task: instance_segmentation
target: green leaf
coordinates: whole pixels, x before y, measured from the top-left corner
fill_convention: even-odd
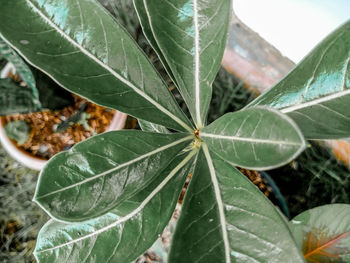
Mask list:
[[[249,180],[230,164],[224,161],[215,154],[210,152],[204,143],[196,163],[195,171],[186,194],[180,217],[174,235],[169,257],[169,263],[176,262],[202,263],[213,262],[238,263],[249,262],[253,263],[266,262],[300,263],[304,262],[285,221],[280,214],[264,195]]]
[[[290,118],[276,110],[261,107],[257,107],[226,114],[201,130],[199,135],[201,140],[208,144],[209,148],[225,160],[235,165],[249,169],[264,170],[275,168],[291,161],[303,151],[305,147],[305,142],[301,133],[298,128]]]
[[[316,47],[290,74],[270,90],[253,101],[249,106],[262,105],[267,105],[279,109],[284,113],[287,113],[298,125],[307,139],[317,139],[340,138],[349,137],[350,133],[350,20],[335,31],[320,43]]]
[[[291,228],[299,247],[303,252],[306,261],[310,263],[343,263],[350,262],[350,205],[346,204],[333,204],[319,207],[306,211],[294,218],[291,222]]]
[[[138,122],[140,126],[143,131],[154,132],[158,133],[162,133],[166,134],[171,132],[165,127],[157,124],[156,124],[146,121],[139,119]]]
[[[65,131],[74,124],[80,124],[84,126],[86,125],[88,127],[88,122],[87,122],[90,116],[91,115],[85,112],[85,111],[88,105],[88,103],[86,102],[82,104],[81,104],[77,110],[68,118],[59,123],[55,129],[55,133],[56,132],[60,133]],[[85,128],[87,129],[85,130],[89,130],[89,128]]]
[[[168,74],[176,85],[177,83],[175,77],[174,77],[170,68],[158,45],[156,40],[154,37],[151,27],[150,22],[148,18],[145,6],[143,0],[133,0],[134,6],[142,28],[144,34],[146,38],[158,56],[165,68]]]
[[[225,45],[230,15],[232,11],[231,5],[231,1],[223,0],[204,1],[192,0],[170,0],[162,1],[142,0],[135,1],[145,32],[154,48],[161,54],[160,58],[166,61],[165,65],[169,65],[170,69],[173,74],[179,89],[185,101],[198,128],[201,128],[205,123],[207,113],[211,97],[212,89],[211,85],[219,69]],[[145,16],[148,16],[148,23],[145,22]],[[144,8],[143,12],[139,11]]]
[[[179,196],[192,164],[190,161],[196,152],[194,151],[177,158],[148,186],[138,193],[129,199],[130,205],[126,206],[133,209],[127,214],[120,217],[119,210],[117,214],[113,211],[101,217],[85,222],[77,224],[63,224],[52,220],[47,223],[40,232],[34,254],[39,262],[97,262],[131,262],[152,245],[169,221],[176,205]]]
[[[7,115],[19,113],[25,113],[32,112],[37,110],[37,106],[34,104],[34,100],[33,95],[30,89],[25,87],[21,87],[11,80],[9,79],[0,79],[0,115]]]
[[[146,57],[128,34],[107,12],[100,4],[95,1],[68,0],[64,1],[20,0],[14,1],[0,0],[2,21],[0,25],[1,37],[32,64],[41,69],[62,86],[71,91],[89,99],[98,104],[125,112],[136,117],[140,118],[178,130],[192,130],[191,124],[180,109],[171,93]]]
[[[163,169],[172,161],[175,156],[189,144],[192,137],[181,134],[168,135],[131,130],[122,130],[97,135],[78,144],[68,151],[57,154],[52,158],[42,171],[40,175],[34,199],[52,217],[59,220],[71,222],[77,222],[90,219],[104,214],[134,194],[147,184]]]
[[[35,80],[33,75],[30,69],[20,56],[0,37],[0,53],[2,56],[4,58],[11,63],[12,63],[20,77],[25,82],[32,92],[33,103],[36,105],[38,111],[41,107],[39,100],[39,94],[37,88],[36,90]]]
[[[17,141],[18,145],[21,145],[27,142],[30,136],[31,127],[30,126],[27,122],[22,120],[17,120],[19,121],[13,121],[6,124],[5,129],[6,135],[10,138],[16,141]]]

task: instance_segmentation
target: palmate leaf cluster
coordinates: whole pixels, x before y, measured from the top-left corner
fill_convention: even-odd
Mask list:
[[[52,218],[42,229],[39,235],[35,255],[39,262],[130,262],[152,245],[171,218],[180,193],[188,174],[193,174],[184,202],[181,215],[177,224],[169,257],[170,262],[304,262],[303,251],[292,234],[292,227],[264,195],[237,170],[235,166],[251,169],[268,170],[290,162],[306,147],[306,139],[341,138],[349,134],[350,91],[349,62],[350,23],[345,24],[328,37],[283,80],[269,91],[238,112],[226,114],[208,125],[207,115],[212,93],[212,83],[219,69],[225,46],[231,11],[231,0],[202,1],[167,0],[163,1],[135,0],[134,4],[144,33],[185,101],[192,120],[188,119],[178,105],[165,83],[123,27],[96,0],[20,0],[14,1],[0,0],[0,14],[4,21],[0,26],[0,36],[32,65],[43,71],[63,87],[98,104],[120,110],[138,118],[144,131],[117,131],[95,136],[52,158],[41,173],[34,199]],[[305,221],[301,226],[307,228],[313,222]]]

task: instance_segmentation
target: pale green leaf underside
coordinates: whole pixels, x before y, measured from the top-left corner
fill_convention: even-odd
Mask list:
[[[301,133],[298,128],[291,119],[275,110],[260,107],[243,110],[233,113],[228,113],[201,130],[199,135],[202,140],[207,143],[209,148],[225,160],[235,165],[249,169],[264,170],[280,166],[289,162],[301,153],[305,147],[305,141]]]
[[[173,239],[171,251],[169,257],[169,262],[196,263],[206,262],[228,263],[232,262],[243,263],[266,263],[300,263],[304,262],[300,254],[284,220],[269,201],[249,180],[230,164],[224,161],[214,153],[209,152],[205,144],[198,157],[193,177],[186,194],[182,210]]]
[[[35,255],[38,261],[46,263],[53,262],[102,262],[106,263],[113,262],[131,262],[148,248],[149,248],[162,232],[171,217],[174,210],[183,185],[189,172],[192,163],[191,160],[195,152],[190,152],[176,158],[151,184],[129,199],[128,209],[134,206],[134,209],[124,216],[120,218],[113,210],[109,213],[101,217],[81,223],[75,224],[64,224],[51,220],[40,231],[35,251]]]
[[[290,223],[291,229],[300,250],[303,251],[309,261],[307,262],[320,262],[329,263],[334,262],[345,263],[350,262],[350,204],[332,204],[318,207],[308,210],[295,217]],[[314,250],[310,248],[314,246]],[[330,258],[327,254],[332,256]],[[308,249],[309,251],[305,253]]]
[[[136,0],[136,5],[140,9],[144,8],[141,16],[141,22],[147,15],[148,21],[143,23],[145,31],[147,36],[154,35],[151,41],[158,51],[162,54],[161,58],[166,60],[165,65],[168,65],[176,81],[178,87],[198,127],[205,125],[206,117],[211,97],[211,85],[219,69],[226,41],[229,19],[231,12],[231,1],[225,0],[215,0],[211,1],[195,0],[166,0],[162,1],[142,0]]]
[[[14,1],[0,0],[2,22],[0,26],[1,36],[32,64],[41,69],[64,87],[99,104],[126,112],[134,116],[178,130],[191,130],[191,125],[179,107],[168,89],[146,57],[128,34],[104,9],[100,4],[94,1],[68,0],[64,1],[46,0],[22,0]]]
[[[153,132],[167,134],[171,132],[165,127],[154,123],[153,123],[143,120],[139,119],[138,122],[140,126],[140,128],[144,131],[149,132]]]
[[[8,61],[13,64],[13,65],[16,69],[16,72],[20,75],[21,79],[25,82],[32,92],[33,102],[36,107],[37,110],[40,109],[40,106],[38,90],[36,89],[35,80],[33,75],[30,69],[23,60],[13,49],[9,47],[9,45],[0,38],[0,55],[6,59]]]
[[[350,136],[350,20],[335,31],[320,43],[316,47],[290,74],[269,91],[259,97],[248,106],[265,105],[279,109],[284,113],[287,113],[298,124],[306,138],[311,139],[344,138]]]
[[[161,134],[130,130],[124,130],[105,133],[95,136],[76,145],[71,150],[55,155],[41,172],[34,200],[53,217],[60,220],[71,222],[78,222],[100,216],[120,204],[152,181],[154,177],[172,161],[176,155],[188,145],[192,137],[185,134]]]

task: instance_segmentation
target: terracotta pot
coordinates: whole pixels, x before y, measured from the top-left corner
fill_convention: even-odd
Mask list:
[[[4,127],[5,122],[4,119],[0,117],[0,142],[5,150],[17,161],[27,167],[34,170],[40,171],[46,164],[47,160],[35,156],[19,148],[15,144],[6,134]],[[120,130],[124,128],[127,116],[126,114],[115,110],[115,113],[111,121],[111,123],[107,130],[107,131]],[[3,69],[0,73],[0,78],[6,78],[10,72],[15,73],[15,67],[9,62]]]

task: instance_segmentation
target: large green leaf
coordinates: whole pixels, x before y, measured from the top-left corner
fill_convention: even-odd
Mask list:
[[[274,87],[251,103],[249,106],[262,105],[266,105],[280,109],[283,113],[287,113],[298,124],[306,138],[313,139],[342,138],[350,136],[350,20],[335,31],[320,43],[291,73]]]
[[[29,88],[19,86],[19,85],[9,79],[0,79],[0,115],[7,115],[19,113],[26,113],[35,111],[38,109],[36,104],[34,103],[34,99],[33,94]]]
[[[235,165],[250,169],[263,170],[270,169],[287,163],[294,159],[305,147],[305,142],[301,133],[298,128],[291,119],[275,110],[271,109],[258,107],[227,114],[218,119],[208,126],[202,129],[199,134],[201,140],[207,143],[209,148],[216,153],[222,158]]]
[[[42,171],[39,178],[34,200],[53,217],[60,220],[72,222],[77,222],[90,219],[104,214],[134,194],[147,184],[165,167],[170,163],[175,156],[189,144],[192,137],[181,134],[175,134],[169,135],[131,130],[124,130],[106,133],[93,137],[78,144],[68,151],[60,153],[52,158]]]
[[[241,263],[246,262],[257,263],[261,262],[278,263],[304,263],[290,232],[287,224],[276,209],[262,193],[249,180],[230,164],[224,161],[214,153],[209,152],[207,146],[203,144],[203,148],[198,157],[193,177],[186,194],[180,217],[175,232],[169,257],[169,262],[205,263],[209,262],[226,263],[234,262]]]
[[[170,70],[173,74],[179,89],[185,101],[198,128],[201,128],[205,123],[207,113],[211,97],[211,86],[214,79],[220,66],[225,45],[230,15],[232,11],[231,6],[231,1],[225,0],[202,1],[198,0],[166,0],[162,1],[142,0],[136,0],[135,3],[139,13],[145,32],[154,48],[161,54],[160,58],[166,61],[165,65],[169,65]],[[146,18],[146,15],[149,23],[145,22]]]
[[[150,23],[143,0],[133,0],[134,6],[136,10],[143,32],[146,38],[158,56],[165,68],[168,74],[172,79],[175,84],[176,80],[170,68],[159,47],[155,38],[154,37]]]
[[[65,0],[60,1],[50,0],[20,0],[14,1],[0,0],[0,14],[2,21],[0,25],[1,37],[13,47],[32,64],[41,69],[64,87],[99,104],[126,112],[134,116],[178,130],[191,130],[191,124],[176,103],[172,95],[158,74],[145,56],[129,35],[107,12],[97,1]]]
[[[303,252],[305,259],[310,263],[345,263],[350,262],[350,205],[346,204],[333,204],[319,207],[306,211],[294,218],[291,222],[291,228],[299,247]]]
[[[35,80],[33,75],[29,67],[28,66],[18,54],[1,38],[0,39],[0,54],[16,68],[16,71],[24,82],[25,82],[32,92],[33,102],[37,109],[37,110],[41,108],[40,102],[39,101],[39,94],[37,88],[36,90]]]
[[[35,251],[35,255],[38,261],[47,263],[52,262],[117,262],[127,263],[133,260],[150,247],[162,232],[171,217],[173,212],[183,185],[189,172],[192,162],[189,161],[197,151],[193,151],[177,158],[147,187],[129,199],[129,203],[125,208],[130,211],[121,217],[119,212],[112,211],[104,216],[83,223],[73,224],[63,224],[52,220],[47,223],[40,232]]]

